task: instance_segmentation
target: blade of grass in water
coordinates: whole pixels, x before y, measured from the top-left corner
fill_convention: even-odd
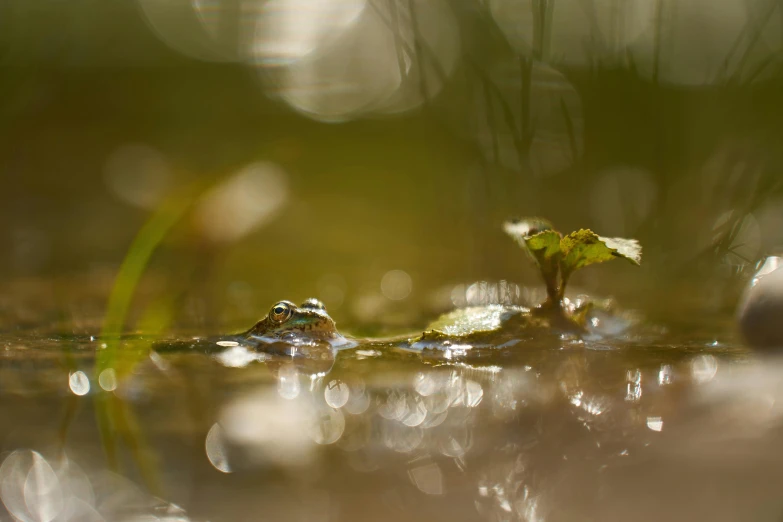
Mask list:
[[[153,253],[168,233],[190,207],[194,199],[189,195],[173,197],[158,209],[141,229],[134,240],[121,266],[111,293],[101,335],[105,339],[106,347],[99,352],[96,371],[99,372],[109,367],[116,357],[117,338],[123,331],[128,310],[138,283]]]
[[[135,291],[153,253],[171,230],[183,217],[195,200],[194,191],[176,195],[163,203],[145,224],[135,238],[120,268],[111,293],[101,334],[103,344],[96,357],[95,377],[97,381],[103,371],[112,368],[119,379],[124,372],[117,371],[119,338],[124,329],[126,317]],[[132,449],[133,456],[149,488],[158,493],[160,488],[157,470],[136,423],[129,408],[119,398],[99,389],[95,397],[96,418],[105,454],[110,468],[117,470],[119,465],[116,436],[117,431],[121,432],[123,437]],[[141,350],[128,360],[123,360],[123,370],[129,370],[147,351]]]

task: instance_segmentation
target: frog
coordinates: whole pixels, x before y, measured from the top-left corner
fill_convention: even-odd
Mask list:
[[[337,329],[335,321],[329,316],[323,303],[316,298],[307,298],[299,307],[290,301],[282,300],[273,305],[267,315],[248,330],[236,336],[242,339],[241,344],[248,344],[257,346],[281,343],[295,345],[316,342],[324,342],[335,348],[343,348],[355,346],[355,342],[343,336]]]
[[[176,352],[197,351],[207,354],[234,354],[249,350],[257,353],[300,356],[315,352],[322,354],[336,350],[355,346],[357,342],[342,335],[337,329],[335,321],[328,314],[323,303],[317,299],[308,298],[298,306],[291,301],[285,300],[279,301],[272,306],[267,314],[246,331],[234,334],[206,337],[198,337],[186,340],[162,340],[153,344],[153,350],[157,352]],[[248,359],[249,354],[245,353],[241,358]]]

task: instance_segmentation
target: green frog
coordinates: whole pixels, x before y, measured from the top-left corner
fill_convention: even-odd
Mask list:
[[[240,361],[249,361],[258,357],[252,356],[250,352],[272,355],[280,355],[296,357],[309,357],[317,353],[320,358],[339,349],[355,347],[357,342],[345,337],[337,330],[334,320],[328,315],[322,302],[315,299],[308,299],[299,306],[289,301],[281,301],[273,305],[267,315],[248,330],[238,334],[183,340],[165,340],[154,343],[152,348],[157,352],[185,352],[194,350],[208,354],[222,354]]]
[[[236,337],[242,338],[242,344],[271,344],[282,343],[295,345],[317,341],[324,342],[335,348],[342,348],[353,347],[356,343],[339,334],[334,321],[328,314],[322,302],[313,298],[305,300],[299,307],[290,301],[281,301],[272,306],[267,316],[256,323],[252,328]]]

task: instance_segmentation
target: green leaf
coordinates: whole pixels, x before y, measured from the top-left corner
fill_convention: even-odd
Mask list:
[[[512,220],[504,223],[504,230],[509,235],[532,257],[538,266],[547,289],[547,293],[550,299],[554,299],[557,294],[557,282],[561,257],[560,246],[561,234],[553,229],[551,222],[542,218],[529,218]]]
[[[531,218],[517,219],[505,222],[503,227],[505,232],[510,236],[524,249],[529,253],[540,266],[559,252],[560,233],[554,230],[551,222],[542,218]]]
[[[553,228],[550,222],[541,218],[525,218],[504,222],[504,231],[514,239],[536,262],[547,289],[547,302],[542,305],[561,309],[566,286],[572,273],[582,267],[611,260],[615,258],[622,258],[638,265],[641,260],[641,247],[637,241],[632,239],[602,237],[587,229],[583,229],[564,236]]]
[[[552,262],[556,262],[561,252],[561,236],[557,231],[551,230],[547,230],[525,238],[525,245],[527,249],[541,266]]]
[[[610,238],[599,236],[600,240],[604,242],[608,248],[614,250],[615,256],[626,259],[636,265],[640,265],[641,261],[642,248],[638,241],[634,239],[618,238]]]
[[[582,267],[611,260],[617,258],[622,258],[638,265],[641,260],[641,247],[636,240],[617,238],[607,238],[599,236],[590,230],[582,229],[563,237],[559,244],[562,252],[562,275],[566,278],[573,272]]]

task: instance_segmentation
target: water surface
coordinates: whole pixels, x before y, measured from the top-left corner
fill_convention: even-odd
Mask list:
[[[779,485],[783,484],[781,437],[783,384],[780,361],[760,359],[735,341],[730,331],[715,324],[705,331],[669,332],[659,327],[618,340],[587,343],[553,336],[504,349],[485,349],[457,355],[436,351],[405,353],[382,343],[361,343],[352,349],[291,356],[251,352],[235,347],[202,349],[149,351],[152,339],[139,334],[112,341],[119,351],[110,368],[97,372],[94,355],[107,340],[82,335],[42,334],[42,329],[3,334],[0,340],[0,408],[3,463],[0,469],[0,495],[8,513],[19,520],[420,520],[443,519],[462,520],[778,520],[783,511]]]

